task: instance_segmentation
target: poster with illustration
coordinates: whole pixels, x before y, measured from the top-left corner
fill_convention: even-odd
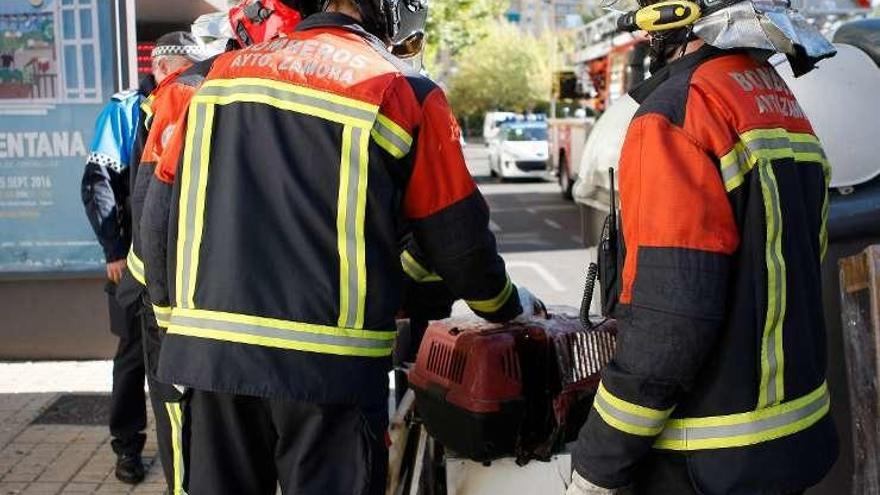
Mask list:
[[[80,197],[80,183],[95,120],[104,104],[115,91],[117,48],[115,44],[114,0],[1,0],[0,5],[0,274],[91,271],[103,266],[102,254],[86,219]]]

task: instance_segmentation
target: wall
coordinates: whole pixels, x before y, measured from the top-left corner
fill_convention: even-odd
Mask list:
[[[109,359],[115,351],[116,339],[109,331],[107,303],[103,280],[95,278],[70,278],[53,280],[22,279],[0,281],[0,360]]]

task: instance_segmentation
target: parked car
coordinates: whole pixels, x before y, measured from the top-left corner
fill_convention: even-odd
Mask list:
[[[496,111],[498,112],[489,112],[484,116],[483,133],[483,138],[487,146],[495,139],[498,137],[500,128],[501,125],[508,121],[522,119],[522,115],[512,112]]]
[[[500,126],[498,136],[489,142],[489,162],[491,175],[502,179],[515,178],[545,178],[547,174],[547,161],[549,152],[548,139],[548,129],[546,121],[516,121],[504,123]]]

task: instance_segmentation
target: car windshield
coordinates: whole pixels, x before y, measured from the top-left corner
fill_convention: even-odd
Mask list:
[[[528,126],[516,126],[514,127],[509,127],[504,130],[504,139],[507,141],[547,141],[547,131],[546,127]]]

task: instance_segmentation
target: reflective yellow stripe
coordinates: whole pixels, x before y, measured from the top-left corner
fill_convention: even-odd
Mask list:
[[[669,419],[665,428],[655,444],[655,448],[673,450],[693,450],[727,448],[748,446],[788,436],[807,429],[815,424],[828,413],[830,406],[830,396],[825,382],[820,387],[803,397],[751,412],[721,416],[697,418]]]
[[[176,305],[185,308],[195,307],[194,298],[204,223],[208,176],[209,171],[211,142],[213,130],[215,105],[193,104],[190,108],[191,122],[187,130],[187,141],[184,159],[184,167],[181,179],[180,211],[178,222],[176,293]]]
[[[187,247],[192,226],[190,221],[191,203],[195,202],[195,186],[193,182],[193,156],[197,148],[194,144],[197,136],[201,135],[203,122],[202,118],[204,105],[191,103],[189,110],[189,117],[190,121],[187,126],[184,156],[180,180],[181,186],[179,209],[177,244],[176,248],[177,272],[175,280],[175,296],[176,306],[187,307],[188,303],[184,289],[188,289],[188,278],[190,274],[187,263],[189,259]]]
[[[658,410],[631,403],[613,395],[600,383],[599,388],[593,406],[605,423],[621,431],[638,436],[654,436],[659,434],[663,429],[668,417],[674,408],[670,408],[666,410]]]
[[[767,230],[766,261],[767,268],[768,302],[761,347],[761,380],[757,408],[763,408],[784,400],[784,369],[783,328],[787,303],[786,266],[782,250],[783,222],[778,186],[772,162],[781,159],[820,164],[825,181],[825,187],[819,233],[818,246],[821,258],[825,256],[827,245],[828,189],[830,182],[830,166],[818,138],[811,134],[790,132],[784,129],[756,129],[743,133],[731,151],[721,158],[721,171],[726,190],[733,191],[744,183],[746,174],[757,167],[764,205]]]
[[[743,143],[739,142],[734,145],[732,150],[720,159],[722,173],[725,187],[728,192],[732,191],[744,183],[745,176],[753,167],[757,160],[756,157],[748,153]]]
[[[514,292],[514,288],[513,285],[508,277],[505,285],[499,294],[494,298],[486,300],[479,300],[465,301],[472,310],[485,313],[491,313],[499,310],[505,305]]]
[[[404,250],[400,257],[403,270],[410,278],[416,282],[433,282],[442,281],[441,277],[435,273],[431,272],[420,264],[408,251]]]
[[[829,163],[826,160],[823,164],[823,168],[825,184],[820,231],[820,239],[819,243],[820,247],[820,260],[824,261],[827,253],[828,245],[828,232],[827,227],[829,215],[830,201],[830,184],[832,176],[831,168]]]
[[[358,179],[357,184],[356,217],[355,232],[356,240],[355,244],[356,250],[357,282],[356,311],[356,318],[353,326],[358,329],[363,328],[365,315],[366,290],[367,282],[365,234],[366,204],[368,195],[369,159],[369,133],[358,129],[353,132],[359,151],[357,157]]]
[[[387,151],[394,157],[399,159],[408,154],[412,146],[413,138],[406,131],[393,121],[384,115],[378,114],[374,128],[371,131],[371,135],[381,147]]]
[[[205,83],[194,98],[194,102],[224,105],[232,103],[248,102],[266,104],[280,109],[292,111],[360,128],[369,129],[373,127],[378,111],[378,106],[333,94],[282,82],[252,78],[229,80],[212,80]]]
[[[365,222],[368,180],[369,142],[369,134],[363,129],[347,126],[343,129],[341,161],[337,211],[337,242],[340,264],[340,298],[338,323],[340,327],[363,328],[366,296],[366,274]]]
[[[234,79],[215,79],[207,81],[202,85],[201,89],[216,87],[233,88],[245,86],[260,87],[278,90],[282,92],[296,94],[311,98],[322,100],[327,102],[370,113],[378,113],[378,106],[355,99],[315,89],[284,82],[269,79],[253,78],[236,78]]]
[[[184,486],[184,472],[185,466],[183,448],[183,417],[180,403],[165,403],[171,428],[171,437],[173,457],[173,479],[174,485],[171,490],[171,495],[187,495]]]
[[[215,311],[173,308],[168,335],[181,335],[222,341],[329,354],[372,357],[385,357],[391,354],[393,343],[396,335],[396,331],[377,331],[336,327]]]
[[[172,309],[169,307],[162,306],[158,306],[154,304],[152,307],[158,326],[162,328],[168,328],[170,324]]]
[[[352,127],[346,126],[343,130],[341,151],[337,214],[337,248],[339,253],[340,271],[340,280],[339,284],[340,296],[338,325],[342,327],[348,326],[350,311],[351,285],[349,281],[351,277],[351,263],[348,251],[348,240],[347,229],[349,209],[349,203],[348,199],[351,179],[351,157],[353,145],[352,140]]]
[[[136,254],[132,245],[129,250],[126,261],[128,268],[134,279],[142,285],[146,285],[145,272],[145,268],[143,263]]]
[[[150,96],[141,102],[140,107],[145,114],[144,124],[146,129],[149,130],[151,125],[154,113],[152,109],[152,105],[155,98],[154,94]]]
[[[728,153],[721,157],[720,162],[725,188],[730,192],[743,184],[745,176],[757,163],[759,159],[774,160],[785,158],[790,158],[796,161],[819,163],[824,169],[829,170],[828,162],[820,143],[816,137],[810,134],[790,132],[784,129],[758,129],[742,133],[740,139]]]
[[[187,292],[188,307],[195,307],[194,298],[201,246],[204,229],[204,222],[210,159],[211,142],[213,130],[215,106],[209,105],[205,110],[205,120],[202,128],[201,147],[199,156],[201,160],[198,165],[199,169],[197,187],[195,199],[195,222],[190,257],[191,259],[189,285]]]
[[[767,310],[762,338],[761,357],[761,378],[757,408],[761,409],[784,400],[784,364],[783,331],[785,318],[787,286],[786,275],[786,265],[782,251],[783,221],[777,181],[770,161],[762,160],[758,168],[764,205],[767,231],[765,248],[767,276]]]

